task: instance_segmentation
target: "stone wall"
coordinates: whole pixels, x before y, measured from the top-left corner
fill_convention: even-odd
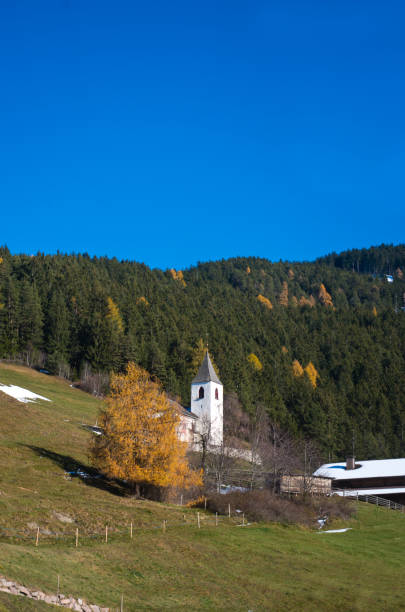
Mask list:
[[[0,576],[0,591],[19,596],[23,596],[31,599],[43,601],[45,603],[58,606],[65,607],[78,612],[109,612],[109,608],[105,608],[92,604],[87,604],[83,599],[70,597],[60,594],[56,595],[48,594],[38,590],[30,589],[13,581],[9,580],[3,576]]]

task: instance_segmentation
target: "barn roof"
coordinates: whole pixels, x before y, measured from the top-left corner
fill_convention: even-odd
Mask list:
[[[211,361],[209,354],[207,349],[204,358],[201,364],[197,374],[191,383],[199,383],[214,382],[218,384],[223,385],[222,384],[217,375]]]
[[[342,480],[366,478],[372,478],[396,476],[405,476],[405,458],[397,459],[372,460],[360,461],[355,461],[356,468],[352,470],[346,470],[346,462],[338,462],[325,464],[320,467],[314,472],[314,476],[324,476],[329,477],[335,480]]]

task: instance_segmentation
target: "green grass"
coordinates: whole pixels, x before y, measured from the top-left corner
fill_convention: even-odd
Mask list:
[[[35,601],[31,599],[26,599],[20,596],[16,596],[0,592],[0,612],[49,612],[59,610],[56,606],[52,606],[40,601]]]
[[[208,526],[204,517],[202,529],[197,529],[194,510],[186,510],[187,526],[172,526],[182,521],[183,509],[176,506],[131,499],[75,479],[63,480],[65,457],[86,466],[89,434],[80,427],[81,419],[93,424],[98,408],[98,401],[59,380],[21,368],[0,365],[0,382],[18,384],[52,399],[53,403],[21,404],[0,393],[0,525],[34,536],[27,524],[32,522],[60,533],[73,534],[77,525],[81,535],[77,549],[72,538],[54,540],[42,535],[37,548],[32,541],[0,539],[0,572],[11,579],[48,592],[56,592],[57,578],[60,574],[62,592],[105,606],[118,607],[122,593],[126,610],[327,610],[398,610],[405,607],[405,584],[403,580],[405,561],[405,514],[360,504],[357,518],[347,523],[353,530],[343,534],[320,534],[307,529],[277,525],[254,525],[243,528],[234,525]],[[112,534],[108,545],[99,538],[81,537],[86,531],[101,530],[105,524],[127,529],[130,520],[138,527],[131,542],[128,532]],[[40,604],[0,593],[0,610],[41,610]],[[70,515],[76,522],[72,525],[61,525],[52,514],[55,510]],[[164,519],[168,520],[168,531],[148,528]]]

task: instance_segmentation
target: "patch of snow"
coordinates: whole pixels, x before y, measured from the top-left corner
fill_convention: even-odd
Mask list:
[[[353,529],[351,528],[342,528],[344,529],[331,530],[321,531],[316,532],[318,533],[341,533],[348,532],[346,531]]]
[[[47,401],[51,401],[49,399],[34,393],[26,389],[13,385],[5,385],[0,383],[0,391],[14,398],[23,403],[35,402],[38,398],[39,399]]]

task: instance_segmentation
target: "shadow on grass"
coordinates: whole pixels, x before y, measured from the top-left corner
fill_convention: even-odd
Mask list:
[[[22,444],[22,446],[29,449],[39,456],[49,459],[56,465],[63,469],[67,477],[79,479],[88,486],[94,487],[118,496],[126,496],[131,494],[130,489],[122,482],[108,479],[96,469],[82,463],[68,455],[60,454],[44,448],[31,445]]]

